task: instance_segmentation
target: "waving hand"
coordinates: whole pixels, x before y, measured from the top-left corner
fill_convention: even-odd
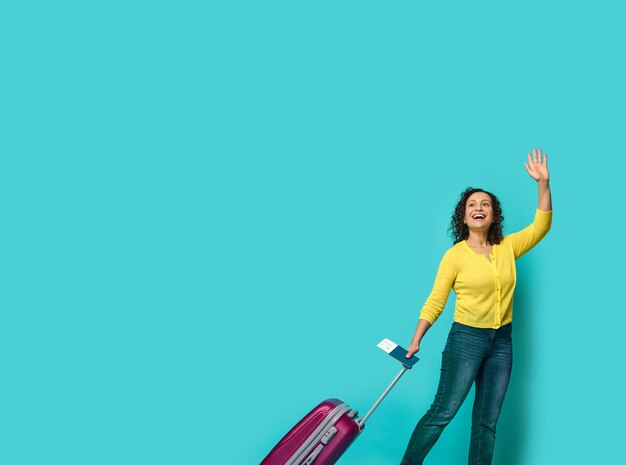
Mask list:
[[[525,167],[529,175],[538,182],[547,182],[549,179],[549,174],[547,166],[547,154],[542,152],[542,150],[533,149],[532,158],[530,151],[528,154],[528,162],[524,162]]]

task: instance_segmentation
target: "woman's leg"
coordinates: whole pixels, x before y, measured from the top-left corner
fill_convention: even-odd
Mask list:
[[[421,465],[424,459],[436,442],[445,428],[456,414],[461,406],[475,380],[488,346],[488,340],[487,333],[483,330],[460,325],[455,323],[450,332],[446,346],[443,352],[441,374],[437,393],[431,407],[418,423],[411,437],[401,465]]]
[[[497,330],[490,352],[480,368],[476,381],[476,392],[472,416],[472,427],[469,460],[469,465],[490,465],[492,462],[497,424],[509,382],[512,365],[512,354],[511,325],[507,325]]]

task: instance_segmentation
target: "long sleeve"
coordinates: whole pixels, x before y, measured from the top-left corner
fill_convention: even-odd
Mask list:
[[[519,258],[535,246],[547,233],[550,229],[552,220],[552,211],[544,211],[537,209],[533,223],[519,232],[512,234],[508,236],[511,242],[515,259]]]
[[[441,260],[435,280],[431,293],[421,310],[420,319],[426,320],[432,325],[442,313],[448,298],[456,277],[456,266],[449,250]]]

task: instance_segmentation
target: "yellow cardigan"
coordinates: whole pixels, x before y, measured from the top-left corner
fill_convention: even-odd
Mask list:
[[[513,295],[516,282],[515,260],[535,246],[547,233],[551,226],[552,212],[537,210],[532,224],[519,232],[505,236],[500,244],[495,244],[488,260],[484,255],[474,252],[464,240],[447,250],[440,264],[432,291],[421,311],[420,318],[429,321],[432,325],[443,311],[451,289],[456,293],[454,321],[470,326],[482,328],[498,328],[512,321],[512,313]]]

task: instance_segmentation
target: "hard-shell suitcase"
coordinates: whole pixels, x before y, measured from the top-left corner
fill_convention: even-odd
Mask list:
[[[404,373],[410,366],[403,365],[401,370],[368,412],[361,418],[357,417],[358,412],[339,399],[328,399],[320,403],[289,431],[278,443],[259,465],[331,465],[335,463],[363,430],[365,422],[390,391]]]

